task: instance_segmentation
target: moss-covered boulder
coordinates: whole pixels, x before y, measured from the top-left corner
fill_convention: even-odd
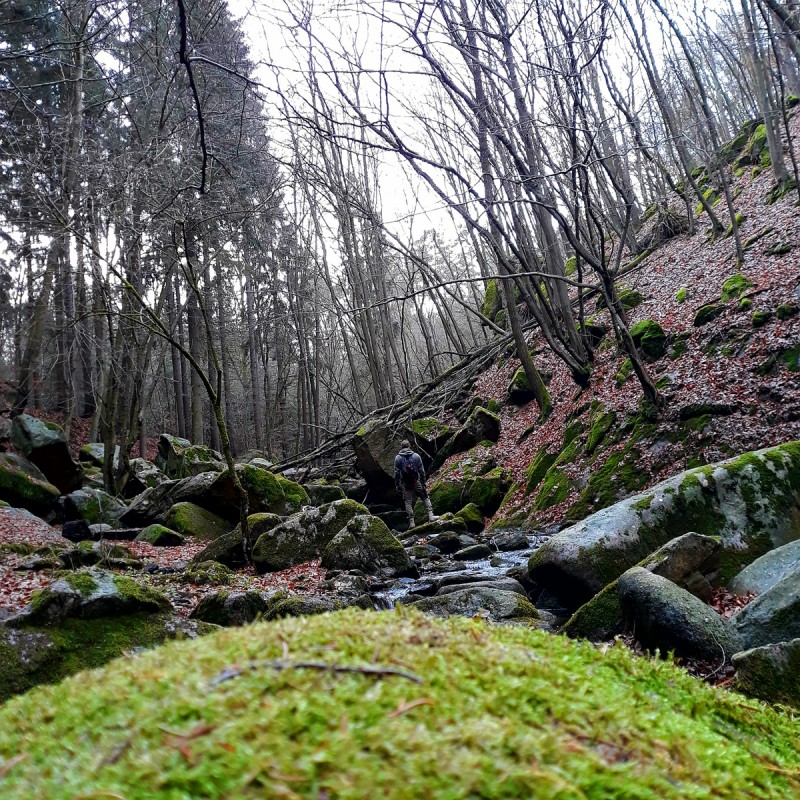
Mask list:
[[[490,471],[473,479],[469,485],[467,497],[469,503],[477,507],[484,516],[492,516],[499,508],[506,493],[511,485],[510,474],[499,466]]]
[[[102,467],[105,461],[105,445],[102,443],[90,443],[82,446],[79,450],[78,459],[80,463],[92,466]],[[114,447],[114,467],[117,467],[119,456],[119,446]]]
[[[499,416],[485,408],[479,406],[472,411],[465,422],[448,440],[432,461],[431,470],[438,468],[450,456],[467,451],[483,442],[497,442],[500,436],[501,424]]]
[[[309,495],[303,486],[290,480],[282,475],[278,474],[275,476],[284,496],[284,514],[290,514],[297,513],[305,506],[309,505],[311,501]]]
[[[519,367],[514,373],[507,387],[508,401],[516,405],[523,405],[529,402],[535,398],[535,394],[528,381],[527,377],[523,368]]]
[[[411,787],[427,797],[656,797],[670,800],[710,794],[733,799],[752,793],[764,800],[782,800],[795,794],[795,775],[800,766],[797,721],[788,715],[705,685],[670,664],[638,658],[622,646],[603,651],[525,627],[497,627],[473,619],[438,620],[405,610],[375,614],[354,611],[228,630],[191,642],[177,642],[15,699],[0,709],[0,748],[4,800],[114,795],[130,798],[156,798],[168,791],[184,796],[274,796],[406,799]]]
[[[259,537],[253,549],[253,563],[259,573],[282,570],[320,556],[329,542],[355,516],[368,515],[369,511],[366,507],[351,500],[340,500],[317,508],[310,508],[292,516],[284,522]]]
[[[318,481],[305,484],[305,489],[309,497],[310,504],[318,506],[342,499],[345,499],[345,493],[341,486],[334,484],[330,484],[323,481]]]
[[[747,289],[752,287],[753,283],[747,277],[740,273],[736,273],[727,278],[722,285],[721,298],[723,302],[727,302],[733,299],[739,299],[745,293]]]
[[[136,537],[136,541],[141,541],[154,546],[159,547],[178,546],[183,544],[185,540],[183,536],[171,529],[159,524],[153,524],[143,529]]]
[[[464,506],[466,499],[468,480],[460,479],[433,480],[428,490],[434,512],[438,515],[456,512]],[[424,512],[420,519],[424,518]]]
[[[56,684],[67,677],[83,671],[95,669],[123,656],[154,648],[169,640],[190,639],[218,630],[216,626],[185,619],[173,614],[137,612],[126,616],[91,619],[64,619],[56,626],[30,626],[16,628],[0,625],[0,705],[11,697],[43,684]],[[62,796],[60,787],[54,786],[43,795],[31,795],[54,798]],[[80,684],[81,678],[77,678],[74,697],[81,698]],[[56,688],[54,694],[64,699],[64,693]]]
[[[725,305],[710,303],[699,308],[695,315],[693,322],[694,327],[700,327],[707,324],[724,313],[726,309]]]
[[[26,509],[34,514],[47,516],[53,512],[60,495],[59,489],[48,481],[42,472],[33,464],[23,457],[3,452],[0,456],[0,498],[12,507]]]
[[[212,541],[198,554],[193,558],[193,563],[212,561],[234,568],[244,567],[246,563],[241,526],[237,525],[233,530],[220,536]],[[255,544],[261,536],[281,524],[283,520],[279,515],[267,513],[259,513],[248,516],[248,551],[252,553]]]
[[[206,472],[220,472],[225,468],[222,455],[213,449],[203,445],[194,445],[189,440],[163,433],[159,437],[156,464],[170,479],[177,479],[189,477]]]
[[[690,532],[669,542],[641,561],[637,566],[667,579],[705,601],[709,600],[712,592],[711,580],[715,580],[719,566],[721,546],[717,538]],[[573,637],[587,638],[596,641],[607,640],[622,630],[623,616],[618,580],[610,583],[591,599],[577,610],[562,628],[561,632]]]
[[[233,592],[222,590],[203,597],[190,614],[191,619],[226,627],[240,626],[251,623],[258,619],[267,610],[267,602],[261,594],[255,591]]]
[[[130,578],[93,567],[61,578],[34,593],[29,604],[15,616],[5,621],[9,627],[25,627],[33,625],[57,624],[66,619],[91,619],[132,614],[142,611],[151,613],[160,612],[171,609],[169,602],[164,596]]]
[[[383,521],[375,517],[367,515],[360,515],[352,518],[331,540],[322,552],[321,566],[330,570],[357,570],[370,575],[378,575],[388,578],[405,576],[416,577],[418,573],[402,544],[396,539]]]
[[[800,441],[753,452],[716,464],[690,470],[660,483],[643,493],[623,500],[590,516],[548,540],[529,560],[530,578],[556,594],[567,607],[575,609],[663,544],[689,531],[721,537],[722,579],[730,579],[746,565],[773,548],[800,538]]]
[[[163,525],[177,532],[183,536],[189,536],[201,540],[212,541],[231,531],[231,524],[226,520],[189,501],[174,504],[162,517]]]
[[[47,422],[26,414],[22,414],[15,417],[12,422],[12,441],[22,454],[43,472],[49,482],[56,486],[63,495],[80,488],[82,480],[82,471],[80,465],[73,460],[62,428],[54,423]]]
[[[620,596],[627,623],[640,643],[650,649],[658,649],[662,652],[674,651],[678,655],[718,661],[727,659],[741,648],[741,640],[733,626],[710,606],[670,581],[643,568],[635,567],[622,574],[619,580]]]
[[[794,639],[800,637],[800,569],[787,576],[751,602],[735,614],[732,619],[742,639],[744,645],[741,649],[757,647]]]
[[[740,692],[763,700],[770,703],[779,703],[800,709],[800,639],[793,640],[750,649],[735,654],[731,660],[736,671],[734,686]]]
[[[467,531],[467,527],[463,520],[452,515],[448,514],[436,520],[417,525],[413,529],[413,535],[417,538],[421,538],[433,536],[447,532],[464,533]]]
[[[145,491],[146,489],[155,487],[160,485],[168,480],[166,475],[155,465],[143,458],[134,458],[129,461],[130,473],[127,483],[123,489],[123,496],[127,499],[132,499]]]
[[[72,520],[82,519],[91,524],[108,524],[115,528],[119,526],[120,517],[128,510],[124,503],[100,489],[92,488],[83,488],[71,493],[64,498],[62,506],[65,520]]]
[[[182,576],[184,581],[198,586],[211,585],[227,585],[232,581],[234,574],[230,568],[219,562],[208,560],[191,564],[184,572]]]
[[[62,550],[57,556],[64,568],[72,570],[87,566],[99,565],[107,568],[124,569],[132,568],[137,569],[142,568],[142,563],[133,557],[129,549],[112,541],[105,540],[79,542],[73,546]]]
[[[491,321],[495,321],[495,317],[502,307],[502,301],[500,289],[496,279],[492,279],[486,282],[485,294],[481,307],[481,313]]]
[[[426,613],[446,617],[453,615],[484,618],[496,623],[515,622],[536,625],[539,620],[539,615],[535,608],[527,599],[516,592],[482,586],[471,585],[457,591],[428,598],[423,598],[413,604],[415,608]]]
[[[630,328],[630,333],[633,340],[637,347],[648,360],[656,360],[662,357],[666,353],[667,343],[667,337],[662,327],[655,321],[651,319],[646,319],[637,323]]]
[[[466,526],[467,531],[471,533],[477,533],[481,531],[485,528],[485,521],[480,508],[473,503],[469,503],[454,514],[455,518],[461,520]]]

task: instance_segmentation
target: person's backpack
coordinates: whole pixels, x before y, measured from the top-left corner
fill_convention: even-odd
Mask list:
[[[413,455],[402,455],[401,476],[402,484],[407,488],[413,488],[416,484],[418,480],[418,473],[417,468],[414,463]]]

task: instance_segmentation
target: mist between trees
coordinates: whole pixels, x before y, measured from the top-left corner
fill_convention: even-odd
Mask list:
[[[227,458],[258,448],[283,461],[316,448],[370,414],[437,385],[435,376],[510,343],[545,419],[552,405],[529,344],[533,334],[567,366],[578,387],[592,381],[593,341],[589,298],[603,297],[619,347],[630,359],[646,402],[657,408],[663,403],[631,336],[618,281],[641,255],[676,233],[733,237],[742,258],[731,175],[745,169],[772,170],[776,194],[798,191],[797,165],[789,154],[787,112],[800,94],[800,20],[795,6],[776,0],[744,0],[696,9],[660,0],[598,1],[405,0],[256,6],[239,19],[220,1],[12,0],[2,6],[0,49],[0,170],[2,258],[0,363],[12,414],[33,407],[91,421],[90,440],[119,445],[123,456],[106,481],[125,482],[128,458],[147,437],[164,430],[223,450]]]

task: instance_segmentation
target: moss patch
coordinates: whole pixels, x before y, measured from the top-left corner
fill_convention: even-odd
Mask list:
[[[310,504],[310,499],[308,494],[302,486],[288,479],[281,475],[274,475],[284,495],[285,505],[285,513],[290,514],[300,511],[302,507]]]
[[[408,611],[373,614],[349,610],[335,614],[227,630],[196,642],[179,642],[14,700],[0,711],[0,754],[5,764],[24,753],[26,757],[7,769],[3,786],[5,799],[116,795],[130,799],[150,797],[266,797],[407,798],[412,784],[432,798],[469,797],[571,798],[576,797],[681,798],[706,795],[710,785],[718,797],[742,797],[754,786],[763,799],[791,797],[800,758],[795,745],[800,729],[794,720],[754,701],[708,688],[668,663],[639,659],[620,646],[601,654],[594,647],[524,628],[496,628],[467,619],[437,620]],[[290,666],[304,660],[366,669],[359,674]],[[419,684],[396,674],[370,674],[368,669],[397,669],[395,654],[402,653],[402,671],[419,677]]]

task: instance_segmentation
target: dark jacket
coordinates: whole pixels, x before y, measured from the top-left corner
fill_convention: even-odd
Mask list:
[[[425,483],[426,477],[421,457],[415,452],[409,448],[402,448],[395,459],[394,468],[394,478],[395,484],[398,488],[403,485],[403,466],[409,460],[416,471],[418,481],[422,486]]]

